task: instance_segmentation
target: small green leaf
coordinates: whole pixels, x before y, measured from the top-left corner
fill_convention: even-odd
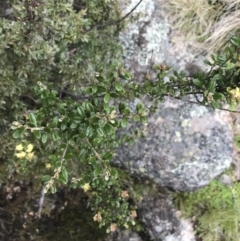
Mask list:
[[[54,130],[51,134],[51,136],[53,140],[53,141],[57,141],[58,140],[58,136],[56,132]]]
[[[118,107],[120,114],[121,112],[121,115],[126,107],[125,103],[121,102],[121,104],[120,102]]]
[[[137,104],[136,108],[137,112],[138,112],[143,109],[143,105],[140,103],[138,104]]]
[[[16,140],[17,139],[20,137],[21,133],[22,132],[18,129],[17,129],[13,132],[13,136]]]
[[[108,123],[104,126],[104,128],[105,132],[110,135],[114,134],[115,132],[115,130],[113,126]]]
[[[93,156],[89,158],[88,161],[89,164],[94,164],[96,160],[96,158],[97,157]]]
[[[118,171],[116,169],[112,168],[111,167],[110,173],[112,178],[117,179],[119,176]]]
[[[120,82],[116,81],[114,84],[116,90],[118,91],[122,91],[123,88]]]
[[[124,114],[128,116],[129,114],[130,116],[130,109],[129,108],[125,108],[124,110]]]
[[[48,158],[53,161],[56,161],[57,159],[57,155],[50,155]]]
[[[118,98],[119,96],[120,95],[115,92],[111,92],[110,95],[112,98]]]
[[[80,117],[84,117],[84,111],[83,107],[77,107],[77,111]]]
[[[132,78],[131,73],[124,71],[126,72],[122,72],[120,75],[120,77],[124,79],[125,80],[131,80]]]
[[[30,123],[34,125],[35,126],[37,126],[37,123],[35,115],[32,113],[29,114]]]
[[[96,85],[92,85],[92,87],[91,85],[93,93],[97,93],[97,89],[98,89]]]
[[[179,74],[178,73],[175,69],[173,72],[173,74],[178,78],[179,78]]]
[[[87,137],[91,137],[93,134],[93,127],[92,126],[88,126],[86,130],[86,135]]]
[[[72,123],[70,126],[71,129],[76,129],[77,128],[77,124],[76,123]]]
[[[94,109],[93,105],[89,102],[86,102],[86,107],[87,111],[92,112]]]
[[[55,121],[52,122],[49,124],[48,125],[49,128],[55,128],[57,126],[57,122],[53,122]]]
[[[71,152],[67,152],[65,156],[65,159],[72,159],[73,157],[73,153]]]
[[[202,87],[203,85],[203,83],[198,79],[192,79],[192,82],[198,87]]]
[[[52,194],[56,193],[56,186],[54,185],[53,184],[50,188],[50,190]]]
[[[80,160],[80,161],[84,161],[86,158],[87,154],[87,150],[85,149],[83,149],[79,152],[78,157]]]
[[[139,115],[134,115],[134,121],[137,122],[140,120],[140,119]]]
[[[104,103],[108,104],[106,103],[108,103],[110,98],[110,94],[108,93],[106,93],[104,97]]]
[[[97,134],[100,136],[104,136],[104,132],[102,128],[98,127],[100,128],[97,128]]]
[[[66,181],[68,181],[68,173],[65,167],[62,167],[62,168],[61,172]]]
[[[94,147],[101,143],[102,141],[103,140],[99,138],[95,138],[93,141],[93,143],[92,143]]]
[[[102,158],[104,160],[108,160],[112,159],[113,155],[113,153],[109,152],[108,152],[104,154]]]
[[[101,93],[106,92],[106,88],[103,86],[99,86],[101,85],[97,86],[97,93]]]
[[[104,110],[105,110],[107,114],[109,114],[111,109],[110,108],[109,104],[107,103],[105,103],[104,106]]]
[[[105,126],[106,122],[106,121],[102,119],[101,118],[98,122],[99,127],[102,128]]]
[[[68,181],[69,180],[66,180],[62,174],[61,172],[58,178],[58,179],[62,185],[63,184],[66,185]]]
[[[102,172],[102,168],[103,167],[99,166],[96,168],[95,169],[93,173],[94,177],[100,176],[98,175]]]
[[[90,87],[86,89],[85,92],[87,94],[91,94],[92,92],[92,88]]]
[[[101,75],[97,76],[96,75],[96,79],[100,82],[103,82],[105,80],[103,76]]]
[[[34,130],[33,133],[34,137],[38,139],[42,138],[41,137],[41,132],[36,130]]]
[[[218,102],[213,101],[212,103],[211,101],[211,105],[216,109],[222,108],[222,104]]]
[[[127,118],[123,118],[121,122],[121,126],[124,128],[127,126],[128,122]]]
[[[206,60],[204,60],[204,63],[210,66],[212,66],[212,63],[210,61]]]
[[[99,104],[99,100],[95,97],[93,97],[92,102],[92,103],[94,106],[98,106]]]
[[[94,116],[90,118],[89,121],[91,124],[97,124],[97,123],[99,119],[99,117],[95,116]]]
[[[51,128],[47,127],[46,128],[45,126],[44,131],[50,134],[52,130]]]
[[[231,43],[237,47],[240,47],[240,40],[238,38],[234,37],[233,36],[230,40]]]
[[[142,123],[146,123],[147,121],[147,120],[146,116],[141,116],[140,119]]]
[[[226,61],[227,59],[226,55],[220,55],[216,58],[221,61]]]
[[[222,93],[214,93],[213,98],[215,101],[223,100],[225,97]]]
[[[61,123],[61,130],[65,130],[67,127],[67,125],[63,123],[62,125]]]
[[[44,132],[42,135],[41,140],[43,144],[45,144],[47,140],[47,136],[48,138],[47,133]]]
[[[212,79],[211,80],[208,85],[208,91],[213,93],[214,92],[215,92],[216,83],[216,79],[214,78]]]
[[[51,178],[51,176],[49,175],[45,175],[42,177],[42,181],[45,183],[48,182]]]
[[[12,7],[15,9],[20,12],[21,11],[23,11],[22,7],[19,5],[13,5]]]

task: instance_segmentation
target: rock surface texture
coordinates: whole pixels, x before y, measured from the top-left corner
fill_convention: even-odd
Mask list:
[[[132,232],[129,230],[116,230],[115,232],[110,234],[107,238],[104,239],[104,241],[143,241],[140,236],[136,233]]]
[[[139,140],[131,146],[122,146],[113,162],[136,176],[150,179],[160,186],[180,191],[192,191],[207,185],[212,179],[222,173],[232,162],[232,139],[231,119],[228,112],[220,111],[183,101],[166,99],[164,103],[160,104],[157,112],[150,117],[144,128],[146,137]],[[121,33],[120,40],[125,50],[124,57],[126,68],[132,70],[136,79],[141,81],[146,74],[152,75],[152,67],[157,64],[165,63],[177,70],[184,70],[191,76],[199,68],[206,70],[202,63],[203,57],[196,57],[190,50],[189,45],[185,42],[172,30],[167,20],[166,13],[163,7],[164,0],[143,0],[131,15],[134,21]],[[178,216],[172,205],[171,199],[167,197],[145,197],[138,207],[140,220],[145,224],[152,239],[158,241],[195,241],[193,230],[190,222]],[[124,15],[128,13],[138,4],[139,0],[118,0]]]
[[[161,195],[158,195],[154,197],[149,196],[144,198],[141,203],[139,209],[139,215],[141,219],[149,233],[152,239],[156,241],[163,241],[161,240],[170,241],[195,241],[194,233],[191,222],[189,220],[181,218],[180,212],[175,210],[173,207],[172,201]]]
[[[122,146],[113,162],[139,177],[149,178],[160,186],[170,188],[179,191],[193,191],[208,184],[212,179],[222,173],[231,164],[232,146],[232,139],[229,113],[209,108],[179,100],[167,100],[159,106],[159,110],[149,118],[147,124],[143,127],[147,137],[137,140],[132,146]]]

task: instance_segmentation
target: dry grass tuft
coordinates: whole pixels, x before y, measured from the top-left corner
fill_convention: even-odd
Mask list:
[[[210,1],[206,0],[169,0],[165,2],[164,6],[168,14],[169,20],[172,24],[174,29],[177,30],[183,34],[189,42],[199,49],[206,50],[211,53],[220,49],[224,47],[227,41],[234,35],[240,35],[240,0],[215,0]]]

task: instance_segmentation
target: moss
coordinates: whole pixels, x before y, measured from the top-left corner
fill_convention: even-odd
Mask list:
[[[195,229],[199,237],[201,237],[203,241],[221,240],[222,241],[233,241],[238,240],[239,235],[240,221],[240,186],[238,182],[236,182],[231,186],[226,186],[217,180],[213,180],[209,185],[199,191],[187,193],[175,194],[174,199],[176,206],[182,211],[183,215],[193,220],[195,224]]]

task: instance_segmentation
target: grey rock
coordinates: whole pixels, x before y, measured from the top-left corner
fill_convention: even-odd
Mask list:
[[[159,109],[155,115],[151,116],[146,127],[147,135],[145,139],[141,139],[131,147],[124,146],[119,152],[114,162],[139,176],[150,178],[162,186],[167,186],[179,191],[189,190],[193,190],[206,185],[215,177],[223,172],[232,163],[232,131],[229,123],[230,115],[221,111],[214,111],[209,108],[198,105],[180,101],[166,100],[164,104],[159,105]],[[146,74],[153,63],[156,64],[163,62],[170,64],[174,69],[179,70],[184,69],[189,75],[193,75],[197,71],[206,69],[196,62],[197,59],[188,50],[187,44],[179,43],[177,48],[171,41],[173,35],[173,31],[170,32],[170,26],[167,21],[162,5],[162,0],[143,0],[132,14],[135,19],[137,15],[138,22],[130,22],[126,30],[121,33],[120,40],[125,50],[124,58],[126,66],[132,70],[139,81]],[[140,0],[132,0],[124,1],[120,0],[119,2],[124,14],[129,13]]]
[[[125,51],[124,54],[124,62],[127,68],[133,71],[136,75],[139,80],[148,73],[151,68],[155,64],[164,62],[164,50],[168,42],[168,34],[170,30],[170,26],[164,19],[163,15],[163,11],[160,5],[156,4],[157,1],[149,0],[143,0],[140,4],[132,14],[131,17],[138,20],[133,21],[133,23],[129,23],[127,28],[121,33],[120,37],[120,41],[122,44]],[[140,0],[119,0],[119,4],[121,7],[124,15],[131,11],[137,4]]]
[[[139,215],[142,221],[145,225],[151,237],[155,241],[195,241],[194,230],[193,232],[192,224],[190,221],[181,217],[181,213],[174,208],[172,201],[169,197],[159,194],[154,197],[150,196],[146,196],[142,201],[139,206]]]
[[[116,231],[108,235],[103,241],[142,241],[141,237],[136,233],[131,231],[132,230],[121,230],[117,229]]]
[[[124,53],[123,57],[126,68],[133,71],[136,79],[141,80],[147,74],[154,78],[153,65],[165,64],[170,66],[175,70],[182,70],[188,72],[188,71],[192,72],[191,68],[188,67],[193,63],[201,69],[205,70],[208,68],[203,65],[204,56],[198,56],[192,53],[192,47],[185,41],[178,37],[178,33],[172,29],[167,19],[166,10],[163,8],[165,0],[143,0],[131,15],[133,21],[129,21],[127,28],[120,34],[120,41],[124,49]],[[130,12],[137,4],[140,0],[119,0],[119,5],[124,15]]]
[[[175,215],[173,206],[171,200],[164,197],[157,196],[155,197],[150,196],[144,198],[138,208],[139,217],[144,224],[149,233],[149,234],[153,240],[158,241],[162,241],[166,238],[165,237],[176,231],[176,230],[180,225],[180,223],[176,215]]]
[[[146,133],[146,137],[138,139],[132,146],[124,145],[119,149],[113,163],[126,169],[131,173],[138,177],[148,178],[152,180],[160,186],[169,188],[180,191],[193,191],[208,184],[212,179],[222,173],[225,169],[229,167],[232,161],[232,134],[229,113],[194,104],[178,100],[172,100],[168,99],[164,103],[160,104],[157,112],[149,117],[147,124],[143,127]]]
[[[227,186],[232,186],[234,183],[232,179],[229,175],[225,174],[223,174],[219,179],[219,181],[223,184]]]
[[[13,12],[13,8],[8,8],[8,10],[7,8],[5,12],[6,16],[12,14]]]

